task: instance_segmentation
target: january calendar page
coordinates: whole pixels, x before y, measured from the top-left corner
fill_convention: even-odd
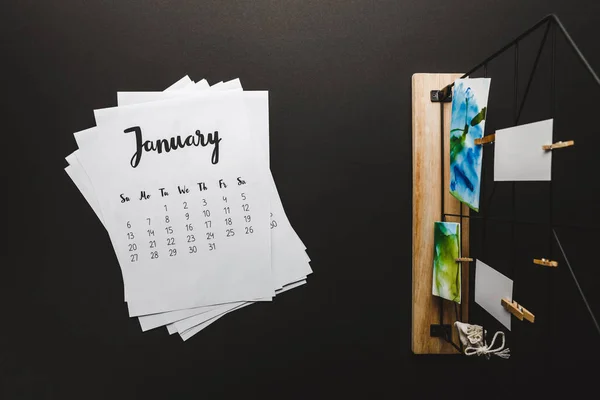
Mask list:
[[[69,166],[64,169],[109,234],[123,277],[125,301],[131,316],[138,320],[142,332],[165,326],[169,334],[177,333],[185,342],[228,314],[259,302],[270,302],[277,296],[304,285],[312,271],[306,247],[288,220],[269,165],[269,91],[244,91],[239,78],[210,85],[204,78],[196,82],[186,76],[162,91],[143,92],[118,91],[117,106],[93,111],[97,126],[73,133],[79,149],[66,157]]]
[[[242,93],[221,93],[208,96],[198,95],[147,104],[96,110],[97,128],[89,133],[79,155],[92,182],[99,207],[122,269],[130,316],[245,300],[249,301],[273,297],[274,288],[271,266],[270,231],[274,222],[270,219],[269,185],[270,173],[263,160],[259,143],[248,131],[248,117]]]

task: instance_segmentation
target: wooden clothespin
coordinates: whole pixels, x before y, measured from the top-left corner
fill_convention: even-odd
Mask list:
[[[558,266],[558,262],[556,261],[548,260],[544,258],[540,259],[534,259],[533,262],[534,264],[546,266],[551,267],[556,267]]]
[[[552,150],[567,147],[574,146],[574,140],[564,142],[560,141],[556,143],[549,145],[544,145],[542,146],[543,150],[549,151]]]
[[[501,305],[509,312],[522,321],[524,317],[523,313],[519,308],[517,303],[511,300],[504,298],[501,301]]]
[[[491,135],[483,136],[485,137],[475,139],[474,142],[475,145],[481,145],[494,142],[496,134],[489,134]]]
[[[520,320],[522,321],[524,319],[532,323],[534,322],[535,316],[529,311],[525,308],[518,304],[516,301],[503,298],[501,301],[501,305],[509,312]]]
[[[472,262],[473,260],[473,258],[467,257],[460,257],[455,259],[456,262]]]
[[[521,306],[519,306],[523,315],[524,319],[530,322],[530,323],[534,323],[535,317],[531,312]]]

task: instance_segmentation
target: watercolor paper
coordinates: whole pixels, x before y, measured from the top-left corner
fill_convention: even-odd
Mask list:
[[[434,254],[433,277],[433,295],[441,297],[445,299],[459,303],[461,302],[461,264],[455,260],[460,257],[460,224],[449,222],[434,222]]]
[[[477,78],[475,79],[460,79],[455,81],[452,102],[452,113],[450,131],[450,193],[456,198],[467,205],[475,211],[479,211],[481,173],[483,150],[482,145],[474,145],[474,140],[483,137],[487,111],[487,105],[491,79],[487,78]]]

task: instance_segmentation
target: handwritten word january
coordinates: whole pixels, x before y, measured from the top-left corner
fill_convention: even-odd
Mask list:
[[[214,146],[211,159],[212,164],[217,164],[219,160],[219,144],[221,140],[218,131],[215,131],[206,135],[197,130],[194,135],[189,135],[183,141],[181,136],[176,136],[169,139],[159,139],[152,141],[148,140],[144,141],[142,137],[142,130],[138,125],[124,130],[124,133],[128,133],[135,132],[136,140],[136,150],[130,161],[131,166],[135,168],[140,164],[143,152],[151,152],[153,151],[158,153],[174,151],[189,146],[197,146],[206,147],[210,145]]]

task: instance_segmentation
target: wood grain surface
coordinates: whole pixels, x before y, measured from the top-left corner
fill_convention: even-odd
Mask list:
[[[441,178],[442,169],[440,130],[441,116],[440,103],[431,103],[429,91],[441,88],[458,78],[463,74],[433,74],[419,73],[412,76],[412,147],[413,165],[413,215],[412,228],[413,232],[412,259],[412,324],[411,349],[416,354],[457,354],[456,350],[442,339],[430,337],[430,324],[439,324],[440,314],[440,304],[443,303],[444,324],[452,324],[457,320],[455,303],[432,296],[434,236],[433,232],[434,222],[442,220],[441,209],[442,205]],[[460,214],[461,203],[449,193],[449,139],[451,108],[451,103],[443,103],[444,131],[444,209],[446,213]],[[461,303],[462,321],[468,321],[468,292],[469,284],[468,263],[462,263],[462,288]],[[462,257],[469,257],[469,226],[468,219],[464,219],[461,227]],[[459,343],[457,330],[453,326],[452,338],[455,343]],[[460,222],[460,217],[446,217],[447,222]],[[463,215],[468,215],[469,208],[463,204]]]

